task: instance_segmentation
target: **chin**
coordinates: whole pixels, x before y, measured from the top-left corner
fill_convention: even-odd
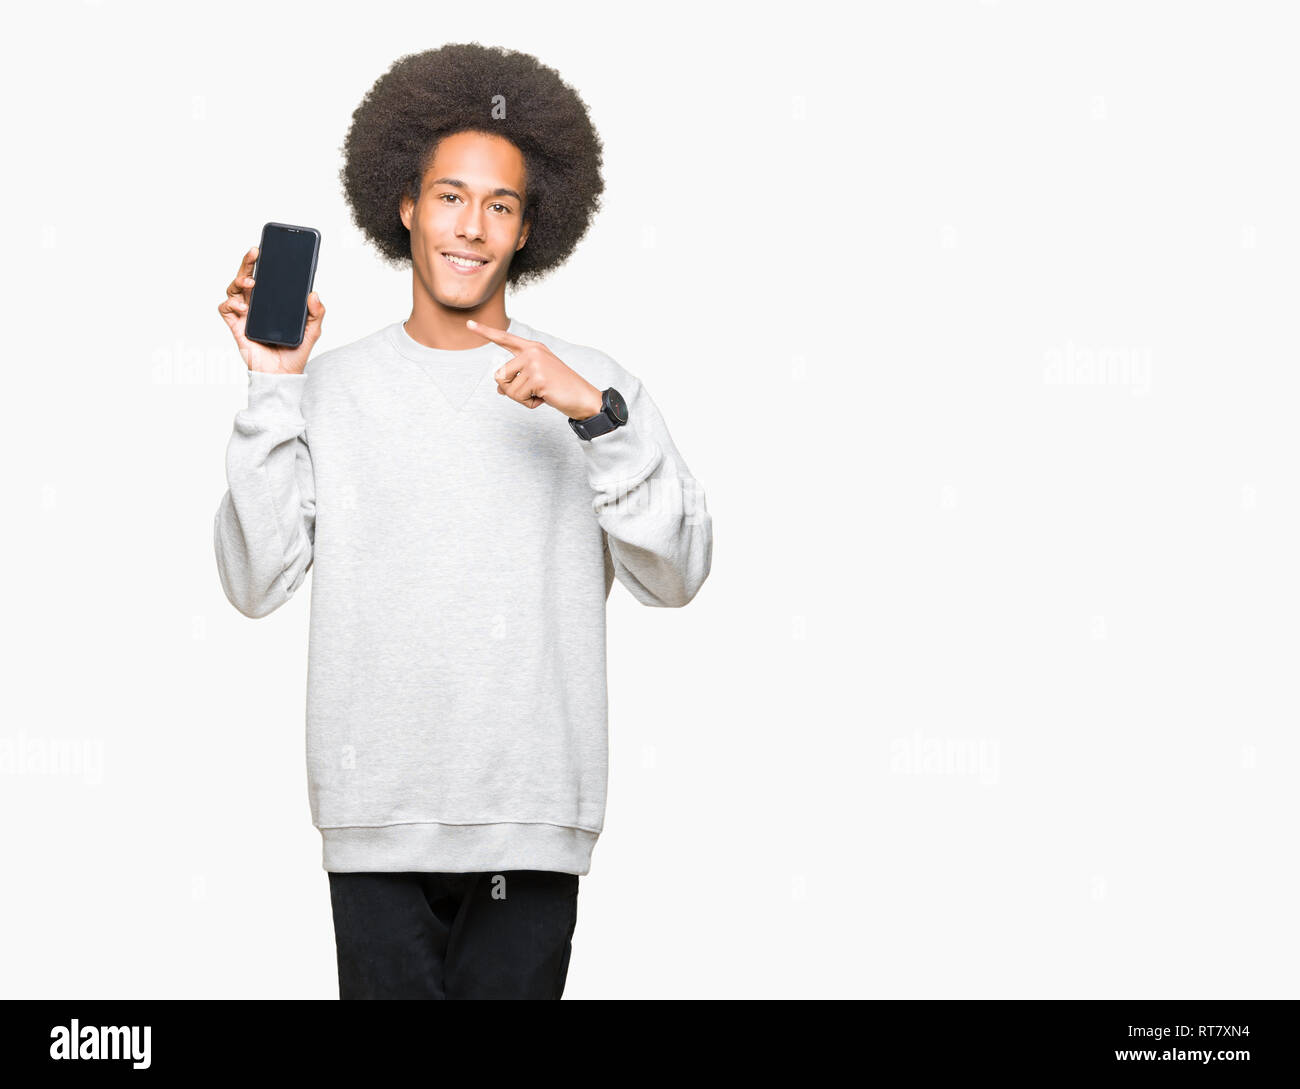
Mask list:
[[[473,311],[482,306],[486,299],[469,299],[459,296],[450,296],[436,290],[433,293],[434,301],[444,308],[453,311]]]

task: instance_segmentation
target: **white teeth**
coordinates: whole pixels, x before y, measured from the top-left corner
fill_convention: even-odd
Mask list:
[[[462,267],[477,267],[487,263],[485,260],[481,261],[477,261],[461,258],[446,254],[444,255],[448,260]]]

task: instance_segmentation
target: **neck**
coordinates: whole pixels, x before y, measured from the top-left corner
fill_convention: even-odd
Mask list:
[[[509,324],[504,301],[504,290],[500,290],[478,307],[456,308],[445,306],[421,289],[418,283],[414,286],[412,313],[404,324],[405,331],[417,342],[429,347],[444,350],[466,350],[482,346],[488,340],[466,326],[466,320],[471,319],[494,328],[505,330]]]

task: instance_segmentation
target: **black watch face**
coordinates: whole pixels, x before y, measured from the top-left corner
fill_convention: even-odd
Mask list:
[[[610,411],[619,424],[623,424],[627,422],[628,416],[628,412],[626,404],[618,391],[611,388],[608,392],[608,402]]]

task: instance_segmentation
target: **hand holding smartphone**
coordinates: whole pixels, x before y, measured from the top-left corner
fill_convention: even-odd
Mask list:
[[[247,251],[218,311],[230,329],[249,369],[272,373],[302,373],[321,330],[325,308],[312,288],[320,243],[320,233],[312,228],[268,222],[263,228],[261,245]]]

